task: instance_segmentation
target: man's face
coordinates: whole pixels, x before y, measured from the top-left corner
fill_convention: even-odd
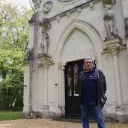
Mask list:
[[[87,71],[91,71],[93,67],[94,64],[92,60],[90,59],[91,60],[86,60],[84,63],[85,67]]]

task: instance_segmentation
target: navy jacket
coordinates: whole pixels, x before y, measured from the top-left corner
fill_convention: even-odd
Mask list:
[[[100,108],[104,108],[103,107],[105,103],[102,102],[106,102],[107,98],[105,95],[106,91],[106,87],[107,89],[106,84],[106,80],[104,75],[102,71],[98,69],[95,69],[95,74],[97,77],[97,93],[98,105]],[[82,83],[81,78],[84,77],[84,71],[85,73],[84,69],[81,73],[80,71],[79,80],[79,92],[80,100],[80,104],[82,104]]]

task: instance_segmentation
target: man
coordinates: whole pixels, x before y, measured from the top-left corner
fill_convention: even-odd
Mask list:
[[[106,89],[106,82],[104,74],[99,70],[95,68],[94,63],[94,59],[90,57],[88,57],[84,59],[84,63],[85,69],[81,72],[79,77],[80,79],[80,86],[79,90],[81,106],[81,110],[82,122],[83,128],[89,128],[89,116],[93,114],[98,125],[98,128],[105,128],[105,125],[103,115],[101,110],[103,107],[107,99],[105,95]]]

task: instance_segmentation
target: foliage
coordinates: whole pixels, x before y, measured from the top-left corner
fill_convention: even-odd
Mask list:
[[[32,10],[27,9],[27,8],[14,5],[12,5],[2,2],[4,3],[0,3],[0,78],[1,76],[0,83],[0,109],[22,109],[23,103],[23,61],[27,50],[28,40],[28,36],[29,26],[28,21],[30,18],[32,14]]]
[[[22,118],[21,117],[22,112],[0,112],[0,121],[5,120],[14,120]]]

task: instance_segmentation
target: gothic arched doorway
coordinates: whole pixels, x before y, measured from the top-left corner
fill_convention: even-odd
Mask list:
[[[68,118],[79,118],[80,116],[80,102],[78,89],[79,85],[79,73],[82,71],[83,67],[83,60],[80,60],[76,61],[67,63],[66,67],[65,68],[65,117]]]

